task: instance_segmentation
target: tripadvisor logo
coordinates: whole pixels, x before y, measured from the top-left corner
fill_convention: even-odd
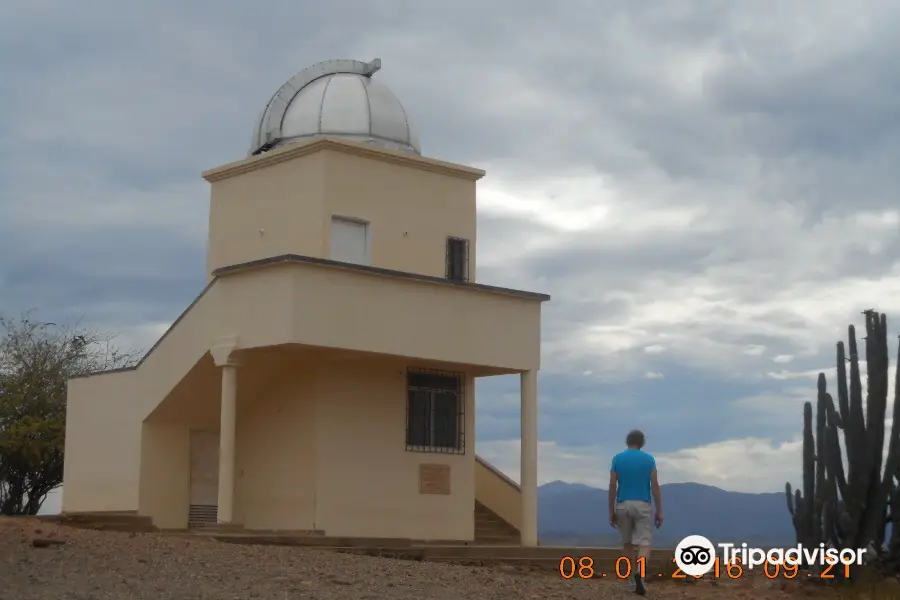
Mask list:
[[[805,547],[801,544],[790,548],[779,548],[767,550],[751,547],[744,543],[739,546],[732,543],[722,543],[715,545],[704,536],[692,535],[681,540],[675,550],[675,562],[679,569],[688,576],[699,577],[713,569],[718,564],[723,567],[733,564],[739,564],[749,569],[767,564],[789,566],[793,567],[803,564],[827,566],[839,563],[846,566],[863,564],[864,549],[844,549],[826,548],[823,543],[816,547]],[[716,546],[721,550],[721,558],[716,556]]]

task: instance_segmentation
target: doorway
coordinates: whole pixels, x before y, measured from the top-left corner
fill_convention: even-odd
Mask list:
[[[219,452],[219,432],[211,431],[191,430],[190,435],[190,499],[188,527],[194,528],[217,524]]]

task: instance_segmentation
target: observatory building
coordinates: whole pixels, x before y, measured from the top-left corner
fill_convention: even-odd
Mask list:
[[[135,367],[72,379],[68,386],[63,512],[73,514],[119,513],[144,517],[159,528],[286,532],[345,537],[537,544],[537,375],[540,364],[540,309],[549,296],[476,283],[476,184],[484,171],[423,156],[418,135],[404,104],[375,76],[382,65],[377,61],[332,60],[306,68],[275,92],[257,119],[246,158],[202,173],[211,188],[205,288]],[[475,455],[475,378],[519,373],[522,421],[521,486]]]

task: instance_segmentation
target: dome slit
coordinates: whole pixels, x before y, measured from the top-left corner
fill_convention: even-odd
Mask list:
[[[334,75],[331,75],[326,81],[322,96],[322,98],[319,109],[318,120],[318,133],[322,133],[322,121],[324,112],[324,108],[328,91],[328,87],[333,79]]]
[[[409,119],[408,115],[404,106],[398,100],[398,104],[403,114],[406,131],[406,141],[411,144],[410,126]]]
[[[368,133],[370,137],[373,135],[373,119],[371,101],[368,88],[368,83],[370,79],[370,75],[366,79],[360,78],[359,81],[362,86],[363,93],[366,99],[367,112],[368,116],[367,120],[368,128]]]

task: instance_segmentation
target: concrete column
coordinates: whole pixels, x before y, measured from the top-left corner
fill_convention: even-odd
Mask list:
[[[537,381],[537,370],[532,370],[521,373],[520,385],[521,401],[521,436],[520,479],[521,515],[522,521],[520,531],[522,546],[533,547],[538,545],[537,526],[537,455],[538,445],[537,426],[538,404]]]
[[[218,493],[218,506],[217,521],[221,524],[231,524],[233,519],[233,509],[235,465],[236,410],[237,388],[237,364],[231,360],[222,366],[220,434]]]

